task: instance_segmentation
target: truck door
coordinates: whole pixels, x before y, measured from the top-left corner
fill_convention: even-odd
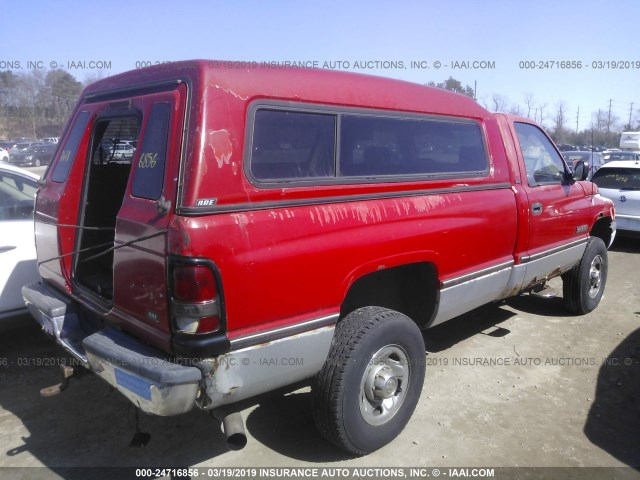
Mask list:
[[[537,125],[519,121],[513,121],[513,128],[523,188],[528,198],[528,214],[529,232],[527,252],[518,259],[519,263],[526,264],[526,271],[523,283],[524,288],[537,283],[551,274],[556,274],[568,269],[580,259],[585,249],[589,233],[590,215],[589,202],[584,189],[579,182],[572,181],[566,174],[567,170],[566,164],[548,137]]]
[[[136,326],[159,337],[157,341],[165,341],[170,331],[167,297],[167,255],[166,234],[171,212],[175,204],[177,183],[176,179],[181,149],[182,129],[186,95],[186,85],[180,83],[175,90],[147,95],[142,100],[142,119],[140,135],[132,161],[132,169],[129,185],[116,219],[115,246],[113,263],[114,271],[114,286],[113,305],[119,315]]]

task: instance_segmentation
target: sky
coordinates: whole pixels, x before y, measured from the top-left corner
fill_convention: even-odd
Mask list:
[[[115,0],[98,2],[68,0],[49,3],[26,0],[3,3],[3,18],[20,20],[4,22],[0,51],[0,70],[28,71],[33,66],[43,69],[63,68],[81,81],[97,76],[106,76],[160,62],[199,58],[262,62],[289,61],[396,78],[420,83],[441,82],[451,76],[476,89],[478,101],[493,110],[493,95],[504,97],[509,106],[520,104],[520,113],[526,115],[525,95],[532,96],[536,107],[543,106],[543,124],[552,126],[558,103],[564,101],[568,128],[582,130],[591,126],[592,113],[600,109],[627,123],[632,102],[634,124],[640,120],[640,1],[541,0],[529,1],[486,0],[364,1],[223,0],[219,1],[196,0],[140,2]]]

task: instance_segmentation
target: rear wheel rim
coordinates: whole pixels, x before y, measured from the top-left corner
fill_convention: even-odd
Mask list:
[[[405,350],[397,345],[388,345],[377,351],[370,359],[365,369],[361,382],[359,402],[359,406],[362,417],[369,424],[375,426],[383,425],[392,419],[402,407],[409,387],[410,375],[409,358]]]

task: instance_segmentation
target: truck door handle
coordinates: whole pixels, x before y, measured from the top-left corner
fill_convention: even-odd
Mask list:
[[[543,209],[543,207],[541,203],[534,203],[533,205],[532,203],[531,210],[533,215],[538,215],[542,213]]]

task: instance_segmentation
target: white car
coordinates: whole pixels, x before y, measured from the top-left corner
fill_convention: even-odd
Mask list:
[[[117,159],[131,159],[134,155],[136,149],[132,145],[128,143],[119,143],[115,145],[115,150],[113,150],[111,154],[112,158]]]
[[[25,170],[6,164],[0,164],[0,319],[26,312],[21,290],[23,285],[38,281],[39,277],[37,267],[36,252],[34,240],[34,225],[33,214],[35,197],[38,187],[38,176]]]
[[[8,162],[9,160],[9,152],[5,149],[2,147],[0,147],[0,162]]]
[[[602,166],[594,175],[592,180],[599,188],[601,195],[612,200],[615,204],[617,229],[619,233],[624,234],[640,235],[640,160],[634,161],[619,160],[610,162]]]

